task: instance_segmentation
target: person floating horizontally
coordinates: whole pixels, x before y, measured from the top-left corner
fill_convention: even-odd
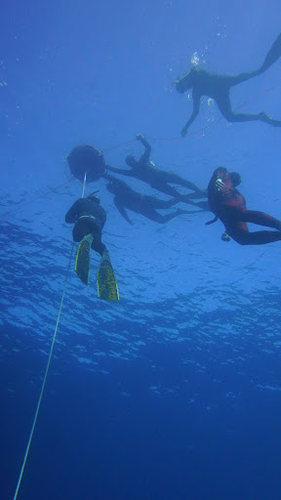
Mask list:
[[[91,248],[100,254],[101,258],[97,273],[97,286],[98,296],[104,300],[113,301],[119,300],[119,294],[115,275],[110,260],[109,253],[106,247],[102,242],[102,230],[106,221],[106,211],[101,207],[99,197],[92,193],[86,198],[78,199],[71,207],[65,217],[65,223],[74,223],[73,234],[73,241],[80,242],[77,252],[75,266],[76,273],[83,283],[89,284],[90,258],[90,250]]]
[[[126,156],[126,162],[130,169],[131,170],[125,169],[117,168],[106,165],[107,170],[127,176],[133,177],[149,184],[153,188],[159,191],[188,203],[190,198],[206,198],[207,194],[206,190],[202,190],[193,183],[172,172],[164,171],[156,168],[154,164],[150,159],[151,150],[151,146],[143,135],[139,134],[135,137],[144,145],[145,150],[138,161],[133,155]],[[168,184],[177,184],[185,187],[194,192],[186,195],[182,195],[173,187]]]
[[[156,198],[152,196],[141,194],[135,191],[123,181],[117,179],[107,173],[107,179],[110,181],[105,185],[108,191],[114,194],[114,204],[124,219],[131,224],[133,224],[128,215],[125,209],[127,209],[139,214],[157,223],[163,224],[180,215],[192,213],[200,213],[197,211],[189,211],[178,209],[176,211],[163,215],[158,213],[156,209],[166,209],[171,207],[179,202],[179,200],[174,198],[167,201]]]
[[[185,137],[189,128],[199,113],[201,97],[206,96],[212,98],[216,102],[221,113],[229,122],[262,121],[276,127],[281,127],[281,120],[277,120],[270,117],[264,112],[256,114],[236,113],[233,111],[230,99],[230,91],[231,87],[235,86],[265,72],[281,55],[281,33],[275,41],[268,53],[261,67],[254,71],[242,73],[235,76],[211,73],[204,69],[194,65],[189,71],[174,81],[177,91],[183,94],[188,90],[192,89],[193,109],[191,116],[182,130],[181,135]]]
[[[244,198],[236,188],[241,182],[240,174],[236,172],[228,172],[225,167],[218,167],[214,172],[208,187],[208,197],[210,209],[216,216],[213,220],[207,223],[207,226],[219,219],[223,222],[226,231],[222,236],[223,241],[229,241],[231,236],[237,242],[242,245],[257,245],[269,243],[281,240],[281,221],[268,215],[268,214],[258,211],[248,210],[246,207],[246,202]],[[249,232],[247,223],[252,223],[276,229],[278,231],[272,231],[266,230],[253,232]]]

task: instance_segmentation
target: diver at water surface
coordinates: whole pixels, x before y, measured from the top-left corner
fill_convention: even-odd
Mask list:
[[[204,69],[197,66],[192,67],[188,72],[174,81],[177,91],[183,94],[188,90],[192,90],[193,110],[191,116],[182,130],[181,135],[185,137],[189,128],[199,113],[202,95],[212,98],[216,102],[221,113],[229,122],[261,121],[276,127],[281,127],[281,120],[273,119],[264,112],[256,113],[258,114],[235,113],[232,108],[230,97],[230,89],[235,86],[265,72],[281,55],[281,33],[275,41],[268,53],[263,63],[258,70],[238,74],[236,76],[211,73]]]

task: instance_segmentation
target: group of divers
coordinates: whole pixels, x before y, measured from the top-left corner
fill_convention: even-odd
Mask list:
[[[159,209],[167,209],[181,202],[191,205],[202,211],[212,211],[215,217],[205,224],[215,223],[218,219],[224,224],[225,230],[222,235],[223,241],[230,241],[231,238],[242,245],[259,245],[281,240],[281,221],[263,212],[247,209],[245,199],[237,189],[242,180],[238,172],[229,172],[225,167],[219,166],[213,173],[207,189],[200,189],[193,183],[174,173],[158,169],[150,159],[151,147],[145,137],[139,134],[135,137],[144,145],[144,152],[138,160],[132,155],[127,156],[126,163],[129,168],[116,168],[106,164],[103,156],[99,150],[90,145],[76,146],[67,157],[70,173],[83,182],[90,182],[102,177],[107,180],[106,189],[114,195],[114,204],[122,216],[128,223],[132,224],[126,209],[142,215],[155,222],[163,224],[177,216],[195,212],[184,210],[179,208],[164,215],[156,211]],[[77,199],[65,216],[65,222],[74,224],[73,233],[73,242],[79,242],[74,269],[83,283],[89,284],[90,254],[91,248],[101,256],[100,263],[97,272],[97,291],[100,298],[110,301],[119,300],[118,286],[107,248],[102,241],[102,232],[106,219],[106,214],[95,191],[88,196]],[[273,119],[264,112],[256,114],[235,113],[232,108],[230,98],[230,88],[265,72],[281,56],[281,33],[271,47],[261,67],[257,70],[239,74],[235,76],[215,74],[209,72],[197,66],[192,67],[188,72],[174,81],[177,91],[183,93],[192,89],[193,111],[181,133],[183,138],[199,112],[201,96],[211,97],[217,104],[222,115],[230,122],[261,121],[275,127],[281,127],[281,120]],[[152,196],[141,194],[131,188],[128,184],[112,175],[111,172],[128,177],[133,177],[148,184],[153,188],[171,197],[168,201],[158,199]],[[247,223],[253,223],[274,229],[253,232],[249,231]],[[190,191],[186,194],[181,194],[173,185],[183,186]]]

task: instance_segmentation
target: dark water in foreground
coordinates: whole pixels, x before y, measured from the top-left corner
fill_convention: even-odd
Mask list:
[[[71,274],[55,351],[30,455],[19,498],[40,499],[169,499],[278,499],[280,489],[280,368],[279,339],[276,327],[280,322],[278,290],[273,286],[268,290],[243,289],[239,280],[232,287],[230,294],[228,284],[197,286],[188,295],[178,294],[156,302],[142,302],[140,293],[123,298],[117,308],[109,307],[89,294],[79,299],[76,277]],[[3,453],[1,460],[1,498],[10,498],[16,482],[36,405],[60,297],[65,269],[58,264],[66,251],[60,242],[53,243],[26,233],[15,224],[3,229],[2,234],[12,234],[2,269],[3,282],[11,283],[1,307],[5,319],[2,325],[1,404],[1,440]],[[10,262],[18,250],[26,257]],[[254,280],[255,272],[252,264],[248,271]],[[49,268],[48,283],[43,277]],[[29,267],[25,266],[25,258],[29,260]]]

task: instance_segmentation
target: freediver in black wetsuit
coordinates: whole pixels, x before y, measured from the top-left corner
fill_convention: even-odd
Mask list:
[[[195,184],[174,173],[161,170],[156,168],[153,162],[150,162],[151,146],[142,134],[138,134],[135,139],[139,140],[146,149],[138,161],[133,155],[127,156],[126,161],[127,165],[132,168],[130,170],[106,166],[107,170],[120,174],[136,178],[149,184],[151,187],[156,189],[181,201],[186,202],[190,199],[207,198],[207,191],[199,189]],[[181,195],[176,189],[169,185],[170,183],[184,186],[195,192],[193,193],[185,195]]]
[[[273,242],[281,240],[281,221],[265,213],[259,211],[247,210],[245,199],[236,188],[241,182],[240,174],[236,172],[228,172],[225,167],[218,167],[214,172],[208,187],[208,196],[210,208],[216,217],[211,221],[206,224],[208,225],[219,219],[223,222],[226,232],[222,236],[223,241],[229,241],[229,235],[237,242],[242,245],[259,245]],[[252,223],[276,229],[276,231],[263,231],[249,232],[247,223]]]
[[[107,250],[105,245],[101,242],[103,227],[106,221],[106,211],[101,207],[99,197],[94,194],[90,194],[87,198],[81,198],[75,201],[75,202],[68,211],[65,217],[65,223],[74,223],[73,234],[73,242],[80,242],[83,238],[89,234],[93,234],[93,239],[91,248],[97,252],[102,256],[103,252]]]
[[[73,233],[73,242],[80,242],[77,251],[75,265],[75,271],[82,282],[87,285],[89,284],[90,263],[90,248],[100,254],[101,258],[97,273],[97,290],[99,298],[109,301],[115,301],[119,300],[119,295],[117,283],[115,275],[110,259],[109,253],[106,247],[102,242],[102,230],[106,221],[106,211],[101,207],[99,197],[92,193],[86,198],[81,198],[75,201],[66,214],[65,218],[65,222],[74,224]]]
[[[281,33],[275,41],[268,53],[261,67],[257,70],[249,72],[241,73],[235,76],[211,73],[204,69],[197,66],[192,67],[188,72],[174,81],[176,85],[176,90],[182,94],[190,89],[192,90],[193,108],[191,116],[182,130],[181,135],[185,137],[189,128],[199,113],[201,97],[206,96],[215,100],[221,113],[229,122],[262,121],[276,127],[281,127],[281,120],[277,120],[270,117],[264,112],[256,114],[236,113],[233,111],[230,98],[230,89],[235,86],[265,72],[281,55]]]
[[[183,214],[196,213],[178,209],[174,212],[164,215],[158,214],[157,209],[165,209],[171,207],[180,201],[180,200],[174,198],[167,201],[161,200],[151,196],[141,194],[135,191],[124,182],[108,174],[105,176],[109,181],[106,186],[108,191],[114,194],[114,204],[124,219],[131,224],[132,223],[125,209],[128,209],[136,213],[138,213],[151,220],[158,223],[163,224],[167,222],[175,217]]]

